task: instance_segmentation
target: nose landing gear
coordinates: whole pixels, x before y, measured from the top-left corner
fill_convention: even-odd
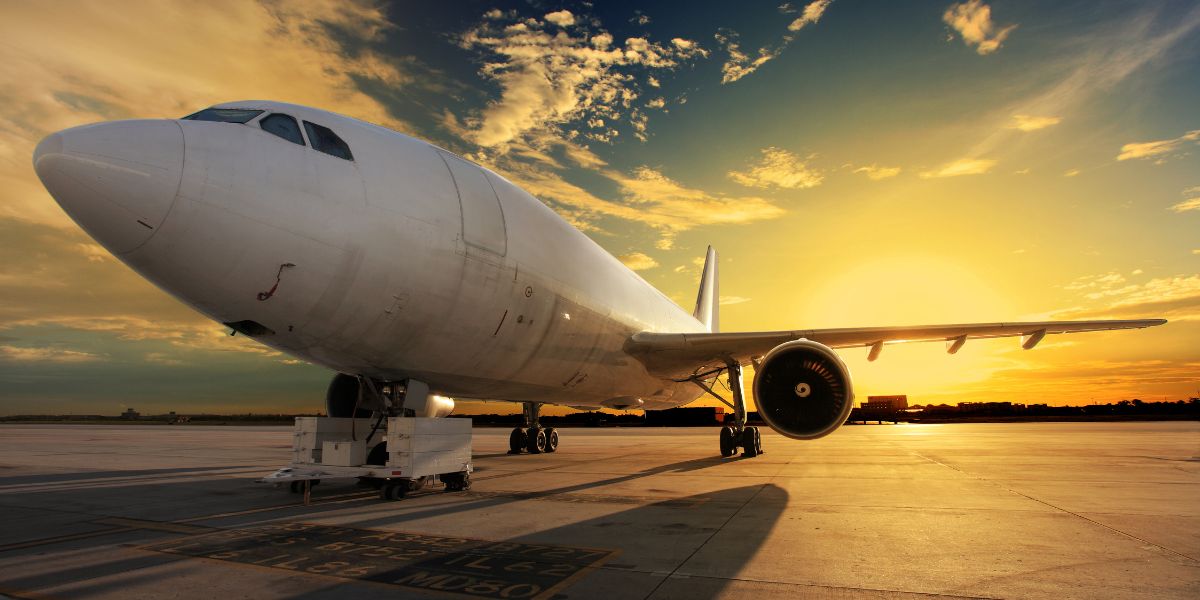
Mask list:
[[[541,403],[525,402],[523,408],[524,426],[515,428],[510,432],[509,445],[509,454],[520,454],[525,451],[530,454],[551,453],[557,451],[559,436],[555,428],[542,428],[538,422]]]

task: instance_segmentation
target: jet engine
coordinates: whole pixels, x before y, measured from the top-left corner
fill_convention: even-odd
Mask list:
[[[358,418],[371,418],[373,411],[385,410],[385,406],[376,394],[366,391],[360,392],[361,379],[352,375],[339,373],[332,380],[326,394],[327,415],[331,417],[347,418],[354,414]],[[403,401],[402,407],[408,416],[425,417],[443,417],[451,415],[456,405],[452,398],[430,393],[428,386],[421,382],[413,380],[405,380],[401,385]],[[383,383],[376,386],[382,387]]]
[[[853,396],[849,371],[835,352],[827,346],[808,340],[796,340],[779,345],[770,351],[757,366],[753,387],[755,400],[760,417],[777,432],[794,439],[815,439],[830,434],[845,422],[852,408]]]
[[[359,418],[370,418],[373,409],[378,408],[373,401],[370,393],[362,393],[360,398],[360,382],[357,377],[339,372],[331,382],[327,390],[326,399],[327,416],[347,419],[353,415]],[[354,412],[357,405],[358,411]]]

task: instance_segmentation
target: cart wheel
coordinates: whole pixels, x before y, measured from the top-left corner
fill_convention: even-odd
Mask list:
[[[460,474],[460,478],[459,487],[460,491],[465,491],[471,489],[470,473],[465,471]]]
[[[380,493],[381,500],[400,500],[405,496],[407,489],[407,484],[404,482],[387,482],[382,487]]]

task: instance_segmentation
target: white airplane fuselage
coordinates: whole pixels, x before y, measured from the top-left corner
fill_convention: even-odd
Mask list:
[[[37,150],[38,173],[66,211],[96,239],[143,276],[212,319],[224,323],[253,322],[271,331],[253,336],[264,344],[329,369],[392,381],[416,378],[438,393],[458,398],[540,402],[581,407],[664,408],[688,403],[702,393],[698,386],[653,376],[623,349],[635,332],[704,332],[706,327],[535,198],[503,178],[418,139],[332,113],[276,102],[240,102],[220,105],[282,113],[330,128],[351,147],[353,161],[332,156],[264,132],[254,121],[244,124],[183,120],[121,121],[71,129],[47,138]]]

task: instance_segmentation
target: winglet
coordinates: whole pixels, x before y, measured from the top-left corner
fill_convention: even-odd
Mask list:
[[[718,280],[718,259],[717,252],[709,245],[702,273],[699,291],[693,316],[705,326],[709,332],[715,333],[719,331],[718,307],[719,303]]]

